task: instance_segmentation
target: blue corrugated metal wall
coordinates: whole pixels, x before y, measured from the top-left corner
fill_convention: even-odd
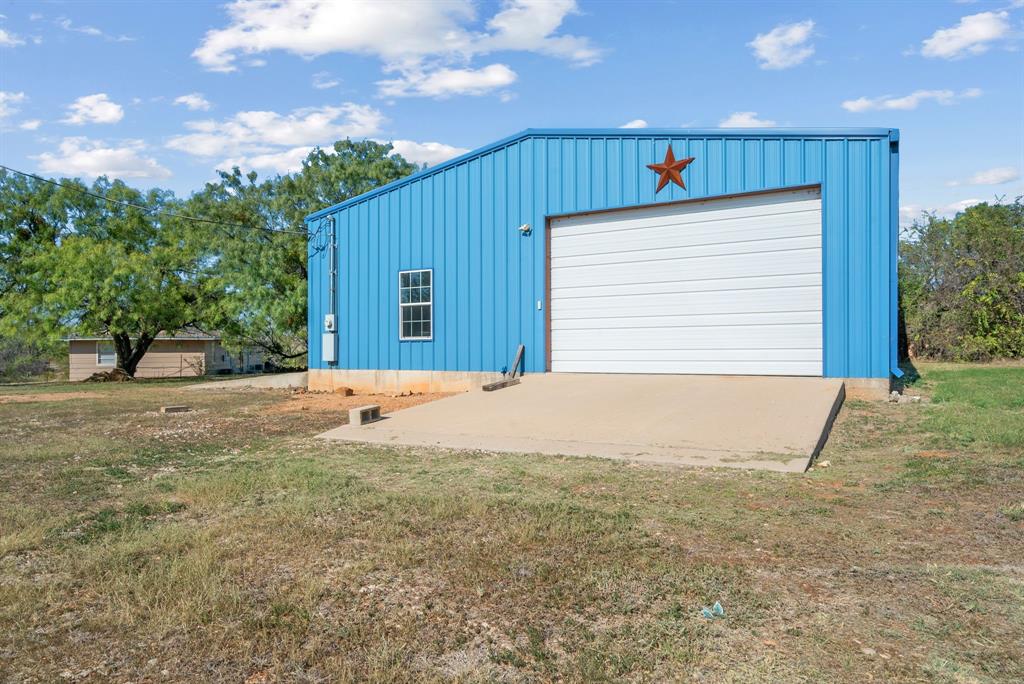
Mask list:
[[[320,229],[325,217],[334,216],[338,240],[338,368],[493,371],[509,365],[518,343],[526,345],[526,371],[541,372],[545,365],[545,311],[536,307],[545,297],[545,218],[552,215],[821,183],[823,203],[824,366],[827,377],[887,377],[895,362],[895,268],[897,192],[896,132],[881,128],[851,131],[529,131],[313,215],[307,220],[311,231]],[[434,340],[398,341],[398,271],[421,268],[434,269]],[[328,368],[321,360],[320,337],[328,296],[328,257],[323,233],[309,244],[309,367]],[[662,160],[670,143],[677,158],[696,157],[684,173],[687,190],[670,185],[655,196],[655,176],[645,165]],[[517,228],[527,222],[534,230],[522,236]]]

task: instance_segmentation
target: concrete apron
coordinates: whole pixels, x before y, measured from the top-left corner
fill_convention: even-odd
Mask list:
[[[343,426],[318,435],[325,439],[380,444],[439,447],[467,450],[601,457],[667,465],[746,468],[784,472],[803,472],[822,448],[845,395],[841,379],[782,377],[589,374],[547,374],[527,375],[519,385],[493,392],[474,391],[407,409],[365,426]]]

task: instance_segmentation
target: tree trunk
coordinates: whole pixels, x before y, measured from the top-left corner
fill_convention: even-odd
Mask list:
[[[148,333],[142,333],[137,339],[133,348],[131,339],[125,332],[112,335],[117,356],[117,368],[134,378],[139,363],[150,347],[156,337]]]

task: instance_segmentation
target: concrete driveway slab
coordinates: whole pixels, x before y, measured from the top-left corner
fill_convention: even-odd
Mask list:
[[[343,426],[321,434],[321,438],[365,443],[447,447],[457,449],[604,457],[670,465],[720,466],[802,473],[823,445],[845,395],[841,379],[782,377],[591,374],[540,374],[525,376],[519,385],[492,392],[471,392],[410,408],[363,426]]]

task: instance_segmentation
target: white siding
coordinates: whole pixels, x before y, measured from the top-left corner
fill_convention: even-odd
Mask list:
[[[589,372],[801,375],[822,375],[822,226],[820,193],[815,189],[555,219],[551,225],[551,319],[552,371]]]

